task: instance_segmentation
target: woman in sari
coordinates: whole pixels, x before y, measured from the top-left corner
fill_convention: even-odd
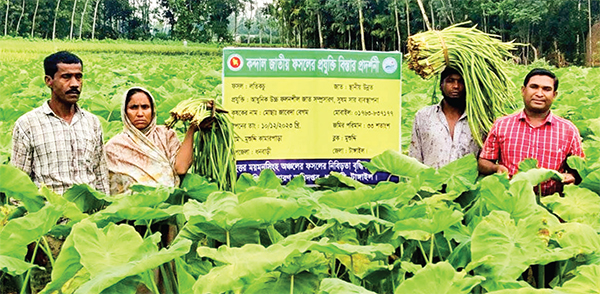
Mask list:
[[[109,171],[111,195],[125,193],[132,184],[138,184],[150,186],[165,186],[178,187],[180,179],[179,175],[185,175],[192,163],[193,151],[193,135],[197,130],[197,126],[190,126],[187,131],[183,143],[179,141],[174,130],[156,124],[156,107],[154,98],[146,89],[139,87],[132,87],[125,94],[121,114],[124,125],[123,132],[110,139],[105,148],[107,163]]]

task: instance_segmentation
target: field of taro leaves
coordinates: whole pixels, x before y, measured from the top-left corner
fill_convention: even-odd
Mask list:
[[[562,82],[552,111],[575,122],[581,133],[587,158],[572,157],[567,163],[582,176],[581,184],[566,186],[563,196],[538,197],[532,189],[546,179],[560,177],[553,171],[536,168],[535,160],[521,162],[519,173],[510,179],[502,175],[478,176],[475,157],[469,155],[436,171],[397,151],[386,151],[363,164],[372,172],[388,172],[391,180],[368,186],[336,172],[308,187],[301,176],[283,185],[271,170],[264,170],[258,178],[242,173],[233,192],[219,191],[216,185],[197,175],[187,174],[179,188],[134,186],[132,195],[106,196],[84,185],[75,186],[61,196],[33,184],[26,174],[7,164],[0,165],[0,293],[136,293],[142,284],[153,293],[595,293],[600,293],[600,109],[600,70],[574,67],[555,70]],[[106,139],[122,131],[119,109],[123,90],[134,85],[144,86],[156,95],[160,122],[179,101],[193,96],[220,97],[221,58],[218,49],[200,54],[168,52],[168,48],[153,47],[153,52],[127,52],[79,51],[73,49],[84,61],[84,87],[80,104],[101,118]],[[43,83],[42,59],[47,53],[18,52],[9,59],[0,59],[0,162],[9,161],[12,124],[19,116],[50,97]],[[403,71],[403,147],[408,146],[413,113],[430,102],[434,81],[424,81],[408,71]],[[512,76],[518,86],[530,67],[514,66]],[[170,244],[165,243],[167,225],[177,226],[178,232]],[[518,87],[514,92],[520,105]]]

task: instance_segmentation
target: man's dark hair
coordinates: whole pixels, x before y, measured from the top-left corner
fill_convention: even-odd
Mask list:
[[[77,56],[67,51],[60,51],[46,57],[44,60],[44,65],[45,75],[52,77],[54,77],[54,75],[58,70],[57,65],[58,63],[71,64],[81,64],[83,69],[83,63],[81,59]]]
[[[454,68],[448,67],[447,67],[441,72],[440,77],[440,86],[442,85],[445,79],[446,78],[451,75],[454,74],[456,74],[462,77],[462,75],[459,71]]]
[[[531,77],[538,75],[548,76],[554,80],[554,91],[557,91],[559,83],[559,81],[555,74],[549,70],[541,68],[534,68],[527,74],[524,81],[523,86],[526,87]]]

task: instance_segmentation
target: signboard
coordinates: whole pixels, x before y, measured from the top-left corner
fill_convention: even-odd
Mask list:
[[[235,141],[238,174],[245,172],[257,175],[264,169],[271,169],[285,182],[302,173],[309,184],[333,171],[342,173],[364,183],[373,183],[382,180],[371,174],[358,162],[366,161],[388,149],[400,150],[401,56],[400,52],[379,52],[334,50],[225,48],[223,62],[223,101],[233,118],[234,130],[239,136]]]

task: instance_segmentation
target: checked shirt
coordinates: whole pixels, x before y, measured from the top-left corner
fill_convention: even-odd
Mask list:
[[[102,130],[98,118],[76,106],[76,112],[70,124],[54,114],[46,101],[43,105],[21,116],[15,123],[13,131],[13,148],[11,163],[28,174],[34,183],[39,186],[43,183],[55,192],[62,194],[74,184],[86,184],[104,193],[109,193],[108,172],[103,152]]]
[[[511,177],[518,171],[518,164],[525,159],[530,158],[536,159],[540,168],[552,169],[561,172],[565,172],[567,157],[573,155],[584,157],[579,133],[576,127],[569,121],[550,113],[539,127],[532,126],[524,111],[523,111],[500,118],[494,124],[483,146],[480,157],[489,160],[498,160],[498,164],[506,166]],[[559,190],[559,183],[551,180],[541,184],[542,195],[549,195]]]

